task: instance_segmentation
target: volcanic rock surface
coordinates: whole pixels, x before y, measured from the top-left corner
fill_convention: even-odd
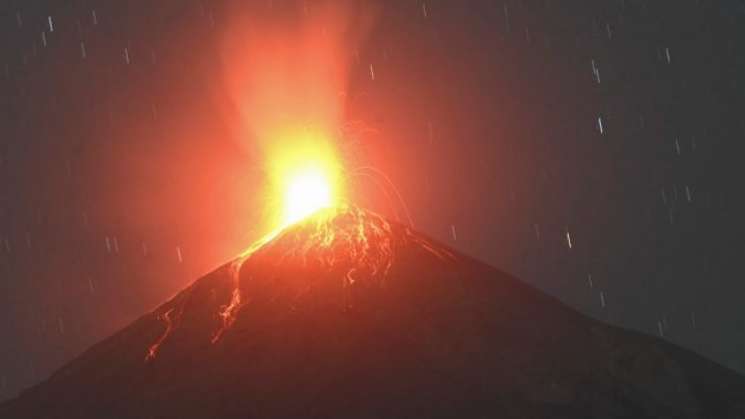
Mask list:
[[[483,418],[745,418],[745,378],[688,351],[655,338],[605,325],[581,314],[507,274],[449,249],[403,226],[354,207],[341,207],[320,213],[260,243],[235,260],[202,277],[161,306],[90,349],[38,385],[0,406],[0,418]]]

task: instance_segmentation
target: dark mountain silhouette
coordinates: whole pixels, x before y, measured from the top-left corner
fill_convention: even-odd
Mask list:
[[[355,207],[341,207],[318,214],[277,234],[233,261],[198,280],[163,305],[93,347],[41,383],[0,407],[1,418],[381,418],[385,417],[534,418],[745,418],[745,379],[719,365],[659,339],[605,325],[583,315],[505,273],[456,252],[402,226]]]

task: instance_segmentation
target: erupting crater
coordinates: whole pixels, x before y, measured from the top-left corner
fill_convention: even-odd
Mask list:
[[[379,215],[346,204],[320,210],[255,244],[241,256],[201,278],[161,306],[85,352],[43,382],[7,404],[0,404],[0,417],[77,418],[299,418],[474,418],[481,417],[574,419],[579,417],[728,419],[745,418],[745,379],[692,353],[655,338],[609,326],[585,316],[503,272],[454,251]]]
[[[328,302],[352,309],[360,296],[355,290],[377,288],[384,287],[397,258],[415,253],[423,253],[443,263],[453,262],[457,259],[453,252],[414,232],[407,226],[389,221],[376,213],[348,204],[340,204],[332,207],[320,209],[297,222],[275,232],[256,243],[226,267],[231,281],[227,299],[214,310],[213,318],[220,320],[209,342],[216,344],[234,324],[241,310],[249,303],[259,304],[281,301],[292,304],[309,295],[324,295]],[[176,297],[172,306],[163,307],[155,314],[163,323],[164,332],[146,349],[146,362],[155,359],[160,348],[182,321],[188,299]]]

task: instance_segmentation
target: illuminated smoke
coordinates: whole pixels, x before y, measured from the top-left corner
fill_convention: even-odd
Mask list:
[[[292,141],[284,136],[285,132],[308,127],[332,137],[344,123],[344,100],[352,58],[372,26],[375,14],[372,8],[362,2],[348,1],[320,1],[311,3],[291,2],[280,5],[248,5],[238,1],[229,13],[232,18],[223,34],[222,51],[225,84],[229,96],[240,119],[242,140],[251,145],[258,141],[263,153],[269,153],[276,147],[284,147],[290,144],[277,144],[278,139]]]

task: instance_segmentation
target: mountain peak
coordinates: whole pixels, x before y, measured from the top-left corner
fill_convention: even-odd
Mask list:
[[[240,312],[248,302],[259,305],[272,301],[295,304],[306,295],[324,296],[325,302],[351,308],[363,293],[375,293],[371,288],[378,288],[384,285],[397,258],[406,257],[413,252],[436,259],[440,263],[455,262],[455,253],[415,232],[408,227],[388,220],[378,214],[350,204],[343,204],[321,210],[257,242],[225,267],[228,279],[229,298],[213,308],[212,317],[220,320],[210,340],[212,344],[217,343],[234,324]],[[181,323],[189,299],[178,296],[155,311],[163,326],[163,332],[147,349],[145,360],[150,361],[156,358],[161,347]],[[211,291],[217,295],[216,289],[225,289],[225,283]],[[202,285],[195,283],[186,292]]]
[[[411,244],[418,245],[440,259],[454,259],[454,254],[443,247],[436,245],[419,234],[414,234],[410,228],[387,220],[379,214],[348,204],[342,204],[329,208],[323,209],[300,221],[280,231],[245,253],[239,260],[241,264],[251,259],[271,258],[278,264],[292,263],[304,266],[313,265],[327,269],[343,267],[360,275],[378,278],[385,277],[394,261],[398,249]]]
[[[400,224],[350,205],[323,210],[257,243],[239,257],[199,279],[159,307],[93,347],[17,399],[0,406],[0,417],[87,418],[102,417],[255,418],[494,417],[519,418],[572,418],[583,417],[646,418],[661,417],[723,419],[745,418],[745,380],[731,371],[662,340],[609,326],[587,317],[505,273],[449,249]]]

